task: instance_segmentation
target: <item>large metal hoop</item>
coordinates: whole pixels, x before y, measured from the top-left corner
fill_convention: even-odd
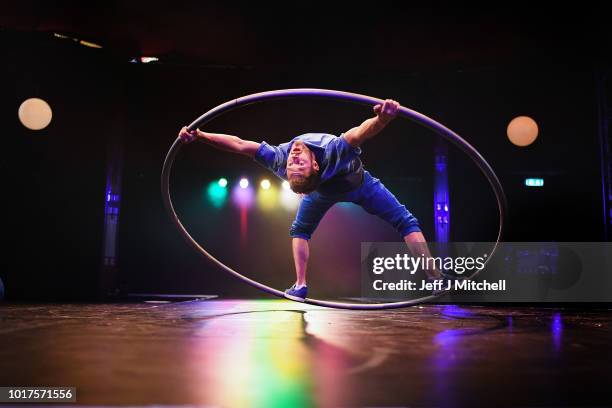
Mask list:
[[[364,95],[333,90],[304,88],[268,91],[249,95],[226,102],[210,110],[199,117],[187,127],[191,130],[198,128],[224,113],[246,105],[273,100],[307,97],[345,101],[372,106],[385,102],[380,99]],[[398,115],[427,127],[459,148],[472,159],[488,181],[496,196],[499,212],[499,229],[496,243],[487,259],[487,262],[492,258],[502,237],[507,205],[505,195],[500,182],[491,167],[477,150],[457,134],[434,120],[420,113],[401,106]],[[245,276],[227,266],[208,252],[195,241],[182,224],[175,211],[171,200],[169,188],[169,178],[175,157],[183,143],[182,139],[177,137],[166,156],[163,166],[161,177],[162,197],[166,208],[173,222],[188,243],[204,257],[239,279],[267,293],[284,298],[284,292],[268,286]],[[445,292],[410,300],[388,303],[348,303],[306,298],[304,303],[331,308],[359,310],[374,310],[398,308],[416,305],[436,298]]]

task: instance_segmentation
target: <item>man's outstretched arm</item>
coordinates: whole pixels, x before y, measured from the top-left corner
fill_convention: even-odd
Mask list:
[[[349,130],[342,135],[350,145],[354,147],[358,147],[367,140],[379,133],[389,122],[396,117],[400,104],[393,100],[388,99],[381,105],[376,105],[374,108],[375,117],[366,120],[360,125]]]
[[[216,133],[203,132],[198,129],[190,132],[186,127],[183,127],[179,133],[179,136],[186,142],[190,142],[194,140],[200,140],[218,149],[247,156],[253,158],[260,146],[260,143],[244,140],[236,136]]]

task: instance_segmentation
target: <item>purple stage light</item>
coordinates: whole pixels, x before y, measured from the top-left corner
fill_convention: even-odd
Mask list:
[[[242,183],[239,185],[234,187],[232,191],[232,200],[234,204],[240,207],[250,208],[254,201],[255,195],[253,189],[247,185],[244,188]]]
[[[436,148],[435,155],[434,193],[434,210],[435,240],[438,242],[448,242],[450,233],[449,198],[449,192],[447,166],[447,158],[448,150],[446,145],[440,143]]]

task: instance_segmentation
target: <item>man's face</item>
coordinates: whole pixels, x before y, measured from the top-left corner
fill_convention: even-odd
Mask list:
[[[288,180],[295,180],[308,177],[313,171],[318,171],[319,167],[311,152],[305,144],[301,141],[297,140],[292,145],[287,161],[286,171]]]

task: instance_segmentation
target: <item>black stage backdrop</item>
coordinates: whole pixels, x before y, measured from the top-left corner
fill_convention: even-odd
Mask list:
[[[503,65],[370,70],[349,66],[294,65],[250,68],[218,66],[201,67],[176,64],[129,64],[126,57],[103,50],[85,49],[39,35],[2,32],[3,61],[0,65],[3,94],[0,115],[6,135],[2,165],[6,226],[2,273],[10,299],[92,299],[100,292],[105,184],[109,145],[119,139],[124,158],[118,244],[118,272],[116,286],[127,292],[208,293],[236,296],[258,295],[257,291],[241,283],[198,256],[180,237],[163,208],[160,192],[160,171],[165,155],[180,128],[217,104],[252,92],[293,87],[313,87],[343,90],[396,100],[445,124],[474,145],[492,165],[505,187],[510,207],[507,241],[597,241],[603,239],[602,204],[594,66],[541,61],[519,61]],[[293,278],[288,229],[294,213],[287,211],[265,211],[257,206],[248,211],[247,242],[240,242],[240,214],[230,200],[222,209],[213,208],[204,197],[205,187],[213,180],[226,176],[232,185],[243,175],[256,184],[264,177],[274,178],[253,161],[214,150],[202,144],[191,144],[179,153],[171,182],[175,207],[194,237],[220,259],[249,276],[283,289]],[[433,149],[437,139],[430,131],[400,119],[364,147],[363,160],[367,169],[382,180],[421,221],[426,236],[433,239]],[[342,133],[371,115],[368,108],[327,101],[288,100],[250,106],[217,119],[205,129],[278,144],[304,132]],[[390,241],[399,239],[391,228],[355,207],[338,207],[325,217],[312,242],[311,282],[318,296],[351,296],[358,288],[359,242],[364,241]],[[493,193],[470,160],[451,145],[449,155],[452,241],[494,241],[498,223]],[[22,100],[36,95],[50,102],[54,115],[50,127],[36,133],[23,128],[16,113]],[[517,149],[506,138],[506,124],[518,115],[532,116],[540,126],[540,136],[531,147]],[[545,178],[544,189],[525,189],[522,181],[529,176]]]

